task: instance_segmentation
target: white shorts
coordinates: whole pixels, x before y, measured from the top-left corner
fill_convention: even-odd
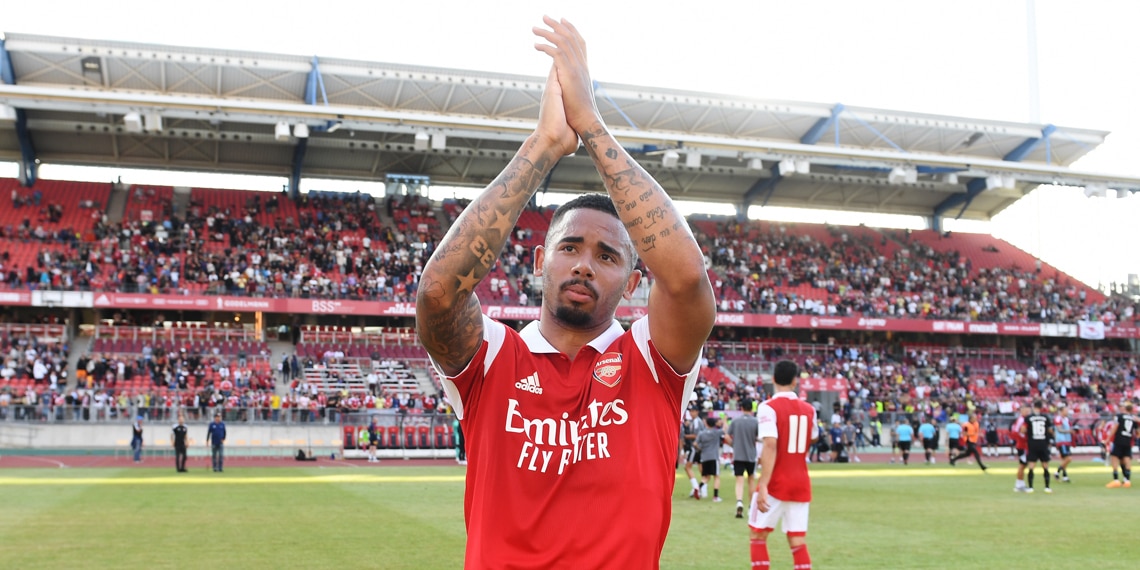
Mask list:
[[[760,512],[757,506],[758,495],[753,492],[749,512],[749,526],[754,530],[762,530],[773,531],[779,521],[783,534],[805,536],[808,525],[810,503],[802,502],[785,502],[770,496],[768,498],[769,510],[765,513]]]

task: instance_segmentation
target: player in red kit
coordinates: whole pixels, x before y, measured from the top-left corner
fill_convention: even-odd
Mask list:
[[[544,41],[535,48],[551,56],[554,62],[543,93],[537,126],[500,176],[462,212],[423,269],[416,303],[417,333],[432,359],[464,432],[468,462],[464,503],[467,543],[463,567],[528,569],[583,568],[657,569],[670,522],[679,421],[697,378],[701,348],[715,321],[715,305],[702,254],[685,220],[666,193],[609,133],[596,107],[583,39],[569,22],[544,18],[545,27],[533,30]],[[475,288],[494,266],[521,213],[559,159],[577,150],[579,137],[600,175],[609,195],[589,194],[572,199],[554,213],[543,245],[535,249],[534,273],[544,279],[540,319],[518,331],[482,314]],[[646,315],[626,330],[613,318],[620,301],[631,298],[640,280],[638,257],[654,275]],[[613,482],[638,473],[637,491]]]
[[[1030,405],[1022,405],[1018,416],[1011,425],[1010,430],[1010,435],[1013,440],[1018,463],[1014,491],[1017,492],[1029,492],[1025,482],[1025,476],[1028,460],[1028,441],[1022,429],[1025,425],[1026,419],[1032,411]]]
[[[775,393],[773,397],[762,404],[757,411],[758,436],[763,442],[760,463],[762,472],[752,499],[749,516],[752,569],[767,569],[770,565],[766,539],[779,522],[786,536],[792,552],[795,570],[810,570],[811,562],[806,541],[809,506],[811,499],[811,485],[807,467],[807,455],[816,437],[816,416],[814,407],[799,398],[795,390],[799,372],[797,365],[790,361],[780,361],[774,368],[773,378]]]

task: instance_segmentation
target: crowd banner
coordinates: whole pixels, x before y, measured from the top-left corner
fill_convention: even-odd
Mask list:
[[[1078,336],[1083,339],[1096,340],[1102,340],[1106,338],[1105,323],[1098,321],[1080,321],[1078,324]]]
[[[100,292],[62,295],[58,292],[0,291],[0,305],[71,306],[100,309],[137,309],[218,311],[406,317],[415,317],[415,304],[411,302],[394,302],[339,299],[286,298]],[[1135,323],[1108,324],[1098,321],[1083,321],[1078,324],[1043,323],[1005,323],[887,317],[767,314],[736,312],[719,312],[716,316],[716,326],[788,329],[887,331],[905,333],[961,334],[1064,337],[1098,340],[1108,338],[1140,338],[1140,327]],[[491,319],[528,321],[539,319],[541,307],[528,305],[485,305],[481,308]],[[645,306],[624,305],[617,308],[616,318],[631,322],[648,314]]]

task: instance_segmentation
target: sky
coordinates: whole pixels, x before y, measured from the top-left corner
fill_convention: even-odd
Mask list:
[[[588,42],[592,75],[596,81],[749,96],[762,99],[805,101],[1111,131],[1106,143],[1075,164],[1073,169],[1139,176],[1140,116],[1132,100],[1140,75],[1135,63],[1134,26],[1140,19],[1140,2],[1037,0],[831,0],[573,1],[535,0],[396,2],[196,1],[185,3],[89,0],[82,2],[41,0],[6,5],[0,23],[1,31],[305,55],[543,76],[550,65],[547,57],[534,49],[531,30],[545,14],[573,21]],[[992,232],[1091,284],[1125,281],[1129,273],[1140,273],[1140,248],[1130,248],[1132,220],[1140,219],[1140,197],[1089,199],[1079,189],[1042,187],[986,224],[945,222],[947,230]],[[876,225],[867,215],[810,214],[767,208],[764,217]],[[1035,12],[1037,89],[1030,88],[1029,7]],[[43,166],[40,177],[65,177],[64,170]],[[890,221],[895,225],[922,224],[920,219]],[[10,164],[0,175],[15,176]]]

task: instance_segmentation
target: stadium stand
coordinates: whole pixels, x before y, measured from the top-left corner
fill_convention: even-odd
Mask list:
[[[171,214],[172,187],[132,186],[120,223],[109,223],[100,208],[79,217],[74,209],[57,222],[46,221],[38,240],[32,223],[10,219],[0,240],[4,282],[10,289],[41,288],[160,293],[207,293],[250,296],[412,301],[416,273],[444,231],[439,220],[452,220],[463,210],[463,202],[446,201],[437,209],[420,197],[386,198],[380,212],[375,199],[361,194],[314,192],[295,202],[273,193],[193,188],[185,221]],[[700,216],[690,222],[709,259],[721,311],[1013,322],[1132,322],[1136,317],[1135,301],[1121,295],[1105,296],[1007,243],[989,236],[752,221]],[[531,274],[533,247],[544,239],[551,209],[527,209],[491,275],[478,286],[481,298],[503,304],[538,304]],[[41,203],[64,198],[107,204],[109,185],[41,182]],[[14,189],[16,201],[34,203],[33,194]],[[12,188],[16,181],[3,179],[3,188]]]
[[[1074,322],[1080,320],[1099,320],[1109,323],[1134,319],[1136,309],[1134,300],[1121,296],[1107,298],[1048,265],[1033,265],[1033,257],[1000,240],[974,234],[934,234],[928,231],[905,234],[862,227],[838,227],[813,224],[778,224],[760,221],[741,222],[707,217],[690,222],[712,265],[710,272],[722,311],[744,311],[787,314],[856,315],[897,318],[950,319],[995,322]],[[1007,252],[1004,256],[995,256],[998,244]]]
[[[88,289],[99,291],[206,293],[411,301],[416,271],[466,204],[447,200],[437,208],[417,197],[376,199],[358,194],[315,192],[295,202],[277,194],[193,188],[185,218],[174,215],[172,187],[134,186],[120,216],[107,216],[108,186],[40,183],[40,208],[35,211],[34,191],[17,189],[0,241],[4,280],[10,289]],[[70,385],[64,368],[68,349],[59,335],[36,336],[20,325],[0,335],[7,352],[0,380],[7,401],[39,417],[111,418],[135,409],[164,418],[180,406],[200,416],[211,406],[266,418],[279,412],[292,421],[328,421],[343,413],[373,409],[431,410],[438,406],[441,386],[427,369],[426,355],[410,327],[301,325],[294,352],[302,364],[298,375],[272,365],[266,344],[242,329],[174,321],[165,327],[100,326]],[[854,315],[1020,322],[1098,320],[1109,324],[1135,321],[1135,303],[1124,295],[1106,296],[992,236],[749,221],[702,216],[689,220],[707,256],[721,311],[789,314]],[[1136,390],[1137,364],[1128,351],[1078,348],[1021,352],[1012,348],[953,346],[905,339],[876,345],[853,339],[826,345],[799,337],[762,336],[740,340],[710,339],[697,393],[713,409],[728,409],[736,398],[758,396],[756,381],[777,358],[793,358],[811,376],[846,381],[845,415],[865,422],[872,413],[978,409],[1001,414],[1001,404],[1041,397],[1054,404],[1068,403],[1084,414],[1104,413]],[[489,277],[476,290],[483,300],[504,304],[539,303],[531,286],[532,249],[545,238],[552,209],[527,209]],[[89,201],[90,213],[55,212],[45,207],[63,198]],[[31,346],[46,370],[38,377],[34,358],[26,366],[15,346]],[[35,222],[11,217],[18,211],[37,212]]]

